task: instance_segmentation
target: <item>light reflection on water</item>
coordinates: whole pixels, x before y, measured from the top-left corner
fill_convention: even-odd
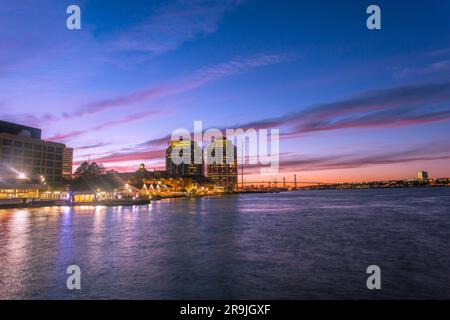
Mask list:
[[[26,249],[29,241],[29,234],[28,230],[30,222],[28,217],[29,213],[25,211],[17,210],[11,219],[10,228],[7,240],[6,254],[1,256],[7,261],[10,261],[15,266],[14,271],[17,275],[24,275],[27,271],[28,257],[26,253]],[[16,290],[26,290],[26,285],[20,277],[17,276],[9,279],[4,279],[7,281],[8,285],[16,288]]]
[[[154,202],[149,205],[109,207],[97,206],[39,208],[23,210],[0,210],[0,298],[42,298],[46,299],[109,298],[160,299],[240,298],[244,299],[343,298],[450,298],[450,259],[449,255],[450,229],[450,189],[440,188],[423,189],[310,191],[276,194],[257,194],[194,199],[178,199]],[[365,269],[370,264],[379,264],[382,269],[382,291],[367,291]],[[70,291],[66,289],[66,268],[72,264],[79,265],[82,271],[82,291]]]

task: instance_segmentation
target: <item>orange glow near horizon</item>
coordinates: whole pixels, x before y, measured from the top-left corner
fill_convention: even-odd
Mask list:
[[[285,177],[286,181],[293,182],[296,174],[298,183],[309,182],[334,183],[380,181],[392,180],[415,179],[418,171],[425,171],[429,172],[430,178],[441,178],[450,177],[450,167],[447,160],[436,160],[432,161],[423,161],[366,166],[354,168],[309,171],[301,170],[284,170],[281,166],[280,171],[277,175],[263,175],[259,173],[259,169],[253,169],[251,173],[244,171],[244,183],[276,181],[280,184]],[[106,169],[113,169],[122,172],[132,172],[136,171],[141,163],[146,163],[146,160],[134,163],[128,163],[125,165],[106,165]],[[146,165],[147,170],[151,171],[156,170],[165,170],[164,164],[158,163],[154,165]],[[241,172],[239,167],[239,178],[238,180],[241,184]]]

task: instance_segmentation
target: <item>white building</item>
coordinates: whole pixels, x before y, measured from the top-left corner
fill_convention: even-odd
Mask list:
[[[429,177],[428,172],[424,171],[419,171],[417,175],[418,179],[420,180],[424,180],[424,181],[429,179]]]

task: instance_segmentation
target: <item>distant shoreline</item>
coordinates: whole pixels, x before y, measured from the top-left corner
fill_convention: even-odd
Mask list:
[[[322,186],[301,187],[297,190],[307,191],[322,190],[357,190],[380,189],[401,189],[424,188],[443,188],[450,187],[450,185],[406,185],[384,186],[368,186],[364,185],[360,186],[356,186],[348,185],[350,186],[340,185],[324,185]]]

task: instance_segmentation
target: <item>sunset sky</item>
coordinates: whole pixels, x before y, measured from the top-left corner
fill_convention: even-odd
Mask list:
[[[0,119],[43,128],[43,139],[61,142],[75,149],[75,164],[89,158],[118,171],[135,171],[141,162],[151,169],[163,169],[167,135],[177,128],[193,129],[193,120],[202,120],[205,128],[279,128],[281,161],[279,177],[297,175],[300,180],[332,182],[411,178],[420,170],[429,170],[431,177],[450,176],[450,1],[277,1],[251,0],[191,1],[1,0],[0,8]],[[82,12],[82,30],[66,29],[66,7],[71,4],[80,5]],[[366,8],[371,4],[380,5],[382,13],[382,30],[368,30]],[[249,170],[246,179],[268,179]]]

